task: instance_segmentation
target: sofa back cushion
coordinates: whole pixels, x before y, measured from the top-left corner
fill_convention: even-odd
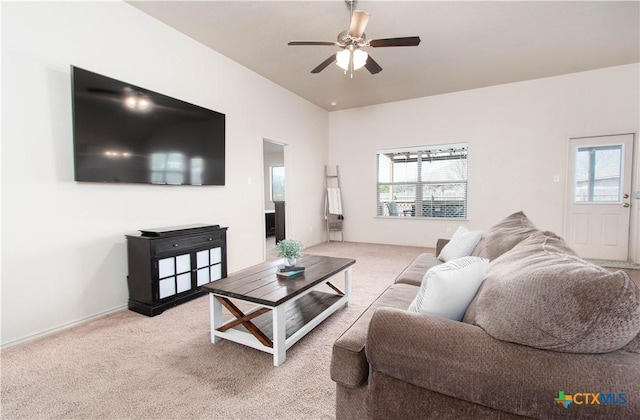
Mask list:
[[[423,253],[414,259],[395,279],[394,283],[409,284],[409,285],[420,286],[426,272],[433,267],[443,263],[433,254],[427,253]]]
[[[469,231],[465,226],[460,226],[449,241],[443,248],[438,255],[438,259],[444,262],[451,261],[460,258],[470,256],[474,250],[482,236],[482,231]]]
[[[536,227],[532,224],[524,213],[521,211],[507,217],[495,225],[483,234],[471,255],[493,260],[511,249],[516,245],[533,233],[537,231]]]
[[[632,353],[636,353],[640,354],[640,332],[639,334],[635,336],[635,338],[628,343],[623,349],[624,350]]]
[[[614,351],[627,345],[640,331],[640,290],[624,271],[612,272],[581,259],[557,236],[542,232],[536,232],[490,264],[481,289],[476,299],[475,324],[481,327],[494,338],[542,349],[573,353],[602,353]]]

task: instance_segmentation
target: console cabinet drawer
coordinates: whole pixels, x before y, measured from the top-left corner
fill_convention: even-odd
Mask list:
[[[211,246],[216,242],[220,242],[222,234],[218,233],[189,238],[176,237],[160,241],[155,245],[156,253],[161,254],[167,253],[182,252],[204,246],[205,247]]]

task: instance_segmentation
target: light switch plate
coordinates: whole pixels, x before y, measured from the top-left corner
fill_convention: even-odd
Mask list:
[[[636,191],[635,193],[634,191],[633,198],[636,199],[640,199],[640,191]]]

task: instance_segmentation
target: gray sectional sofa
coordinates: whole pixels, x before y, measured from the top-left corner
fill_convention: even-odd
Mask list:
[[[337,419],[393,419],[530,418],[547,419],[580,418],[627,419],[640,417],[640,291],[624,272],[612,272],[592,265],[579,258],[554,233],[538,231],[520,211],[508,217],[484,233],[472,254],[491,260],[481,286],[460,322],[407,311],[418,292],[425,273],[442,262],[435,257],[447,242],[439,240],[435,255],[424,254],[415,259],[334,344],[331,363],[331,377],[337,386],[336,415]]]

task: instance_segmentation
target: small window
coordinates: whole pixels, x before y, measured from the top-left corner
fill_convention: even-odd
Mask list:
[[[467,144],[424,146],[400,149],[377,151],[377,216],[386,217],[445,218],[467,218]]]
[[[271,173],[270,177],[271,183],[271,201],[275,202],[278,201],[285,201],[285,167],[281,165],[277,166],[271,166]]]
[[[574,203],[594,203],[621,202],[621,182],[622,160],[623,152],[622,145],[613,145],[611,146],[579,147],[576,154],[575,166]]]

